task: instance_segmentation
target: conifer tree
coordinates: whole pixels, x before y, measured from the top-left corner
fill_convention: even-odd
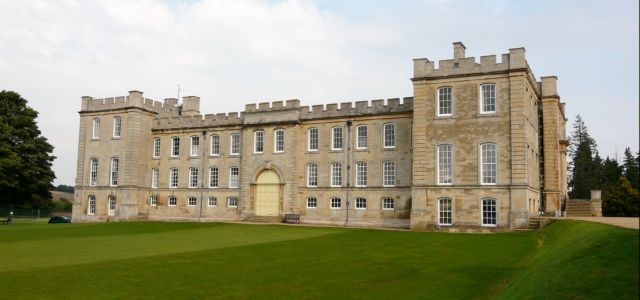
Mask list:
[[[597,146],[595,141],[589,134],[586,126],[580,115],[577,115],[575,122],[573,126],[573,131],[570,138],[569,151],[570,160],[569,165],[569,197],[575,199],[590,199],[590,190],[599,188],[600,184],[598,173],[601,167],[593,156],[600,157],[597,154]]]
[[[624,175],[634,189],[639,190],[640,170],[637,157],[634,157],[629,147],[625,148],[623,164]]]

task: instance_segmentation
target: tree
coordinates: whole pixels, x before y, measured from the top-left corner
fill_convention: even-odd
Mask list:
[[[576,120],[573,126],[573,131],[570,138],[569,153],[571,159],[569,163],[569,172],[570,176],[568,185],[570,190],[569,194],[570,198],[577,199],[590,199],[590,190],[599,188],[600,184],[600,179],[598,175],[601,169],[600,159],[597,153],[597,146],[595,140],[591,138],[585,125],[580,115],[577,115]]]
[[[621,176],[617,185],[605,191],[602,204],[604,216],[627,217],[639,217],[640,199],[640,193],[632,187],[629,181],[623,176]]]
[[[69,193],[73,193],[74,191],[74,187],[72,186],[64,185],[62,184],[55,187],[55,191],[65,192]]]
[[[55,157],[51,155],[53,148],[41,134],[36,123],[38,112],[27,105],[27,101],[15,92],[2,90],[0,94],[0,207],[12,206],[21,207],[43,208],[51,205],[51,195],[49,191],[53,188],[51,183],[55,177],[54,173],[50,168]]]
[[[625,148],[623,164],[624,175],[634,189],[638,190],[640,182],[640,169],[638,163],[638,158],[634,157],[629,147]]]
[[[614,186],[618,184],[620,176],[622,176],[622,170],[621,166],[619,166],[618,162],[614,159],[607,157],[604,161],[602,165],[601,180],[601,189],[605,190]]]

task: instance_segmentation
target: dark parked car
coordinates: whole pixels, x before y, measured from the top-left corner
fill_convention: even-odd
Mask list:
[[[54,216],[50,218],[48,222],[49,224],[58,223],[70,223],[72,222],[70,218],[62,216]]]

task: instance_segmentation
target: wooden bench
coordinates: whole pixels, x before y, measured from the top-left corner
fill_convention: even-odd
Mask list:
[[[284,217],[284,223],[300,223],[300,215],[298,214],[285,214]]]

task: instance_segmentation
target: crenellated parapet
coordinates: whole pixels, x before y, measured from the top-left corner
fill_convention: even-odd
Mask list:
[[[95,99],[89,96],[83,96],[82,99],[81,113],[88,112],[110,111],[119,109],[138,108],[157,113],[161,115],[178,115],[178,108],[175,102],[165,100],[164,103],[152,100],[148,98],[144,98],[142,92],[133,90],[129,92],[129,95],[123,96],[104,98],[97,98]]]
[[[426,58],[414,59],[414,79],[450,76],[497,72],[518,69],[526,69],[528,66],[525,57],[525,49],[521,47],[509,49],[509,53],[501,55],[501,59],[498,63],[496,55],[481,56],[479,64],[474,57],[465,57],[465,46],[459,42],[454,43],[454,59],[439,60],[437,69],[435,63]]]
[[[405,97],[401,103],[399,98],[388,99],[386,105],[384,100],[372,100],[369,104],[369,101],[358,101],[354,103],[351,102],[335,103],[323,105],[304,106],[300,108],[300,118],[303,120],[307,120],[324,118],[347,117],[366,115],[370,115],[396,113],[409,112],[413,111],[413,97]]]
[[[202,128],[229,126],[238,126],[242,124],[242,113],[234,112],[229,113],[224,113],[201,115],[178,116],[166,117],[161,117],[154,119],[152,130],[168,130],[179,129]]]
[[[270,103],[268,102],[262,102],[257,104],[249,104],[245,105],[245,112],[247,113],[266,112],[279,111],[281,110],[296,109],[300,107],[300,100],[296,99],[289,100],[284,101],[286,102],[280,101],[275,101]]]

